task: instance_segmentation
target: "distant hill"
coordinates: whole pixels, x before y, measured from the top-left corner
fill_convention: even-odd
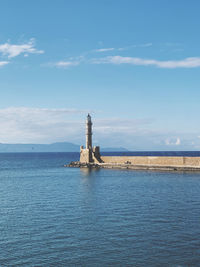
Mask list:
[[[0,152],[79,152],[80,150],[80,146],[72,143],[64,142],[60,143],[44,144],[0,144]]]
[[[67,142],[56,142],[58,143],[46,144],[8,144],[0,143],[0,153],[11,152],[11,153],[20,152],[78,152],[80,151],[80,147],[79,145]],[[105,148],[99,149],[103,152],[114,152],[118,151],[122,152],[125,151],[129,151],[124,148],[118,147],[120,148]]]
[[[100,151],[105,152],[126,152],[130,151],[125,148],[121,147],[110,147],[102,148],[104,147],[101,148],[100,146]]]

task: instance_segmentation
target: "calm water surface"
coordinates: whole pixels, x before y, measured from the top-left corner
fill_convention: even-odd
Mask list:
[[[116,266],[200,266],[200,173],[181,173],[115,170],[103,170],[93,171],[71,168],[64,168],[63,165],[69,161],[78,159],[78,153],[38,153],[26,154],[0,154],[0,266]]]

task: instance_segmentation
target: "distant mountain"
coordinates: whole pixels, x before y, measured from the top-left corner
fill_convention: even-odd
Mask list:
[[[0,152],[79,152],[80,150],[80,146],[75,144],[66,142],[61,142],[63,143],[42,144],[1,144],[0,142]]]
[[[127,148],[119,147],[107,147],[105,148],[100,148],[100,151],[105,152],[127,152],[130,150],[125,149]]]
[[[80,151],[80,147],[79,145],[67,142],[56,142],[58,143],[46,144],[8,144],[0,143],[0,153],[11,152],[13,153],[18,152],[78,152]],[[100,151],[105,152],[120,152],[129,151],[126,149],[121,147],[117,148],[111,148],[100,148]]]

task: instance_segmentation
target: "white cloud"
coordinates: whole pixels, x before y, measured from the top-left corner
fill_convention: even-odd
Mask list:
[[[106,52],[113,51],[115,50],[116,51],[120,51],[127,50],[131,48],[143,48],[152,46],[152,43],[146,43],[142,44],[137,44],[124,47],[116,48],[111,47],[113,48],[102,48],[94,50],[92,51],[100,53],[102,52]]]
[[[146,43],[142,44],[136,44],[124,47],[122,47],[115,50],[121,51],[128,50],[132,48],[143,48],[150,47],[154,44],[150,43]]]
[[[72,67],[70,66],[76,66],[80,64],[80,61],[59,61],[57,62],[49,65],[62,68]]]
[[[159,61],[153,60],[148,60],[137,58],[126,57],[118,56],[111,56],[100,58],[92,58],[92,59],[88,56],[92,53],[100,53],[114,51],[120,51],[127,50],[131,48],[138,48],[136,47],[143,48],[152,46],[152,43],[145,43],[143,44],[137,44],[125,47],[117,48],[112,47],[108,48],[101,48],[85,52],[83,55],[76,57],[71,57],[66,60],[61,60],[57,62],[43,64],[43,66],[48,66],[62,68],[66,68],[80,65],[81,63],[98,64],[112,63],[113,64],[120,64],[127,63],[125,64],[144,65],[154,65],[158,64]]]
[[[18,45],[16,44],[12,44],[8,43],[0,44],[0,54],[1,52],[3,56],[8,56],[6,57],[11,58],[21,55],[19,54],[23,54],[26,56],[29,54],[41,54],[45,52],[42,50],[37,50],[35,47],[35,41],[33,38],[29,40],[29,42],[22,44]]]
[[[146,59],[134,57],[113,56],[112,56],[108,56],[108,57],[92,59],[90,63],[97,64],[117,64],[115,65],[126,64],[136,65],[147,66],[155,66],[161,68],[171,68],[169,69],[178,68],[191,68],[200,67],[200,57],[194,57],[186,58],[182,60],[173,60],[161,61],[153,59]]]
[[[103,48],[94,50],[96,52],[106,52],[115,50],[115,48]]]
[[[61,68],[66,68],[81,65],[79,64],[82,64],[80,63],[85,61],[85,56],[81,55],[82,56],[72,57],[71,57],[66,60],[62,60],[57,62],[44,64],[44,66],[54,67]]]
[[[180,138],[177,138],[175,145],[180,145],[181,143],[181,142]]]
[[[181,141],[179,137],[175,138],[168,138],[165,140],[165,144],[168,146],[172,146],[176,145],[177,146],[181,144]]]
[[[31,108],[25,107],[8,107],[10,108],[0,109],[0,123],[1,127],[0,136],[0,143],[49,143],[66,141],[78,144],[85,144],[85,118],[88,111],[84,110],[70,109]],[[180,133],[178,134],[170,133],[163,129],[162,133],[156,130],[155,122],[151,119],[122,119],[118,118],[96,119],[93,115],[93,143],[102,147],[117,147],[121,146],[136,150],[178,150],[192,150],[200,147],[200,142],[197,138],[198,134],[185,136]],[[154,129],[152,130],[152,123],[154,123]]]
[[[69,109],[58,109],[38,108],[16,107],[8,107],[10,108],[0,109],[0,122],[1,126],[0,137],[0,143],[50,143],[56,141],[77,141],[75,140],[83,136],[84,136],[84,120],[83,122],[79,120],[80,115],[84,116],[87,112],[83,110]],[[81,130],[83,133],[80,134]]]
[[[0,67],[7,65],[9,62],[7,61],[0,61]]]
[[[65,109],[33,108],[22,107],[8,107],[10,108],[0,109],[0,123],[1,127],[0,136],[0,143],[47,143],[67,141],[79,144],[85,144],[85,118],[87,114],[87,110]],[[130,119],[132,120],[115,118],[106,119],[94,119],[94,143],[102,146],[121,145],[135,144],[135,136],[139,136],[141,143],[145,141],[143,139],[147,131],[145,127],[152,121],[148,119]],[[136,143],[138,143],[138,138],[136,138]]]

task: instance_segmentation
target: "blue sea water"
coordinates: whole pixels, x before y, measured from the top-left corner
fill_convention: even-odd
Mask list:
[[[70,168],[64,168],[63,165],[73,160],[78,160],[79,153],[11,153],[7,154],[0,154],[0,266],[112,266],[200,266],[200,173],[167,172],[122,170],[109,170],[103,169],[90,171],[86,169]]]

